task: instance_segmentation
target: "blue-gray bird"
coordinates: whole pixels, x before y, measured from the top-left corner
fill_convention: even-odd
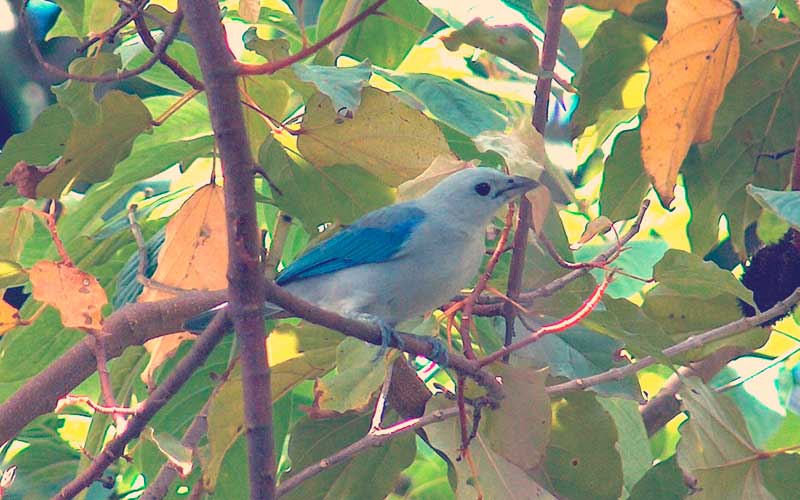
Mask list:
[[[395,325],[426,312],[448,301],[476,276],[485,253],[485,229],[496,212],[511,199],[528,191],[538,185],[536,181],[523,176],[509,176],[490,168],[469,168],[450,175],[418,199],[395,204],[373,211],[308,251],[279,274],[276,283],[296,295],[325,309],[353,318],[377,323],[383,334],[384,345],[388,344]],[[191,331],[201,331],[221,306],[190,320],[185,326]],[[277,313],[277,306],[267,304],[266,315]]]

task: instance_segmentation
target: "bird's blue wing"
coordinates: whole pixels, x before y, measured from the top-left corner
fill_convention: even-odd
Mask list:
[[[281,272],[276,279],[276,284],[285,285],[291,282],[334,272],[359,265],[386,261],[395,257],[402,249],[417,226],[423,221],[425,214],[421,209],[409,204],[401,204],[384,208],[366,215],[353,224],[307,252]]]

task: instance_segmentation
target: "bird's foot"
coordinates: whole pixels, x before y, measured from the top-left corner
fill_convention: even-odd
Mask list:
[[[380,329],[381,335],[381,345],[375,359],[383,357],[393,341],[398,349],[402,350],[404,346],[404,343],[400,337],[396,335],[396,333],[392,326],[382,320],[378,319],[375,322]]]
[[[449,352],[447,347],[442,340],[437,337],[429,337],[429,342],[431,346],[431,350],[428,357],[432,361],[436,363],[443,368],[447,368],[449,364]]]

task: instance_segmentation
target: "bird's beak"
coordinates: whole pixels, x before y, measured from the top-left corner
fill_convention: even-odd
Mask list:
[[[502,196],[508,199],[512,198],[527,192],[539,186],[538,182],[530,178],[522,176],[512,176],[506,186],[496,191],[495,197]]]

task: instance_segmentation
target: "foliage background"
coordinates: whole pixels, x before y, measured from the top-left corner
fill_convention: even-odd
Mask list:
[[[792,156],[776,159],[760,156],[793,148],[800,123],[797,70],[800,59],[800,10],[793,1],[743,1],[741,15],[731,1],[572,1],[565,13],[556,74],[578,88],[578,96],[554,85],[545,142],[529,126],[538,62],[530,58],[542,42],[547,1],[389,0],[382,16],[368,18],[339,43],[272,75],[245,75],[240,82],[252,152],[276,186],[256,177],[258,219],[269,247],[281,240],[280,266],[289,263],[320,236],[319,229],[341,225],[420,188],[409,183],[473,160],[541,178],[551,195],[533,203],[543,230],[564,256],[585,262],[613,243],[613,234],[601,235],[572,254],[567,242],[578,241],[587,222],[603,214],[616,222],[634,218],[643,198],[653,200],[640,230],[616,265],[629,273],[657,280],[655,285],[618,277],[599,308],[578,327],[544,339],[514,354],[514,369],[491,368],[504,375],[508,395],[499,412],[486,412],[471,450],[478,476],[455,457],[459,442],[455,419],[426,427],[428,439],[406,434],[305,482],[286,496],[320,498],[474,498],[477,483],[485,497],[682,498],[690,491],[680,470],[697,480],[701,498],[792,498],[798,469],[797,322],[791,315],[770,330],[755,329],[680,356],[677,365],[702,359],[726,344],[739,355],[706,384],[687,378],[681,391],[684,412],[648,437],[638,402],[658,393],[673,372],[666,362],[579,393],[549,398],[544,386],[606,371],[742,317],[736,299],[752,300],[735,278],[760,243],[775,243],[798,221],[797,198],[789,191]],[[19,325],[14,314],[30,319],[41,305],[31,297],[31,270],[38,261],[59,259],[47,228],[20,206],[41,207],[41,198],[59,198],[63,207],[57,230],[76,266],[97,278],[109,297],[106,315],[130,302],[159,300],[165,293],[142,289],[135,281],[136,245],[127,220],[127,207],[133,202],[151,253],[149,274],[159,281],[183,288],[216,289],[225,287],[224,211],[220,190],[208,185],[217,162],[205,95],[197,95],[157,127],[151,123],[192,87],[161,65],[120,83],[58,82],[39,70],[30,69],[42,92],[19,76],[3,83],[3,96],[10,96],[10,137],[0,155],[0,173],[7,174],[18,160],[58,169],[37,186],[38,202],[22,198],[10,187],[0,189],[0,287],[7,289],[0,313],[0,402],[8,398],[86,335],[65,326],[57,308],[48,307],[29,325]],[[363,436],[388,363],[375,363],[372,347],[302,321],[269,322],[278,474],[300,470]],[[135,442],[109,473],[116,478],[110,491],[97,482],[86,491],[85,498],[137,498],[167,458],[188,460],[178,440],[208,401],[208,434],[196,448],[192,472],[174,483],[170,499],[201,487],[213,498],[247,498],[247,451],[242,427],[241,374],[229,368],[236,344],[229,337],[150,423],[152,434]],[[112,419],[78,405],[37,418],[2,448],[4,466],[17,465],[17,477],[5,498],[44,498],[53,495],[101,451]],[[347,1],[304,2],[302,23],[296,1],[263,0],[254,23],[243,20],[238,2],[222,2],[230,48],[245,63],[280,59],[336,29]],[[115,41],[75,58],[76,39],[106,29],[121,12],[116,1],[58,2],[62,10],[52,29],[39,32],[48,58],[61,59],[74,73],[93,74],[139,66],[150,54],[130,27]],[[174,338],[127,350],[109,365],[115,394],[121,405],[144,401],[189,349],[187,342],[175,349]],[[707,65],[687,77],[679,77],[680,50],[708,40],[738,46],[739,59],[709,62],[723,74],[716,84]],[[657,87],[652,51],[665,32],[668,6],[684,14],[706,31],[678,33],[662,87]],[[578,307],[603,274],[597,271],[531,307],[546,318],[559,318]],[[522,288],[530,291],[566,274],[539,245],[529,245]],[[499,316],[475,319],[474,343],[481,355],[502,347],[504,326]],[[685,89],[702,91],[683,108],[689,139],[671,136],[673,114],[657,107],[681,101]],[[188,34],[183,31],[167,52],[198,78],[201,74]],[[4,54],[15,55],[19,72],[35,66],[20,33],[6,34]],[[405,331],[448,338],[441,311],[403,327]],[[504,254],[489,283],[503,290],[508,280],[511,254]],[[100,386],[95,374],[72,392],[100,400]],[[175,3],[154,1],[146,9],[155,18],[168,19]],[[644,148],[667,148],[670,164],[648,163]],[[432,379],[452,388],[452,378],[441,370]],[[476,17],[495,29],[486,31],[469,23]],[[303,133],[296,137],[276,126],[277,121]],[[448,403],[436,399],[428,403],[427,413]],[[718,17],[733,28],[714,32]],[[683,140],[685,155],[669,156]],[[515,22],[525,29],[496,28]],[[488,232],[487,249],[497,240]]]

